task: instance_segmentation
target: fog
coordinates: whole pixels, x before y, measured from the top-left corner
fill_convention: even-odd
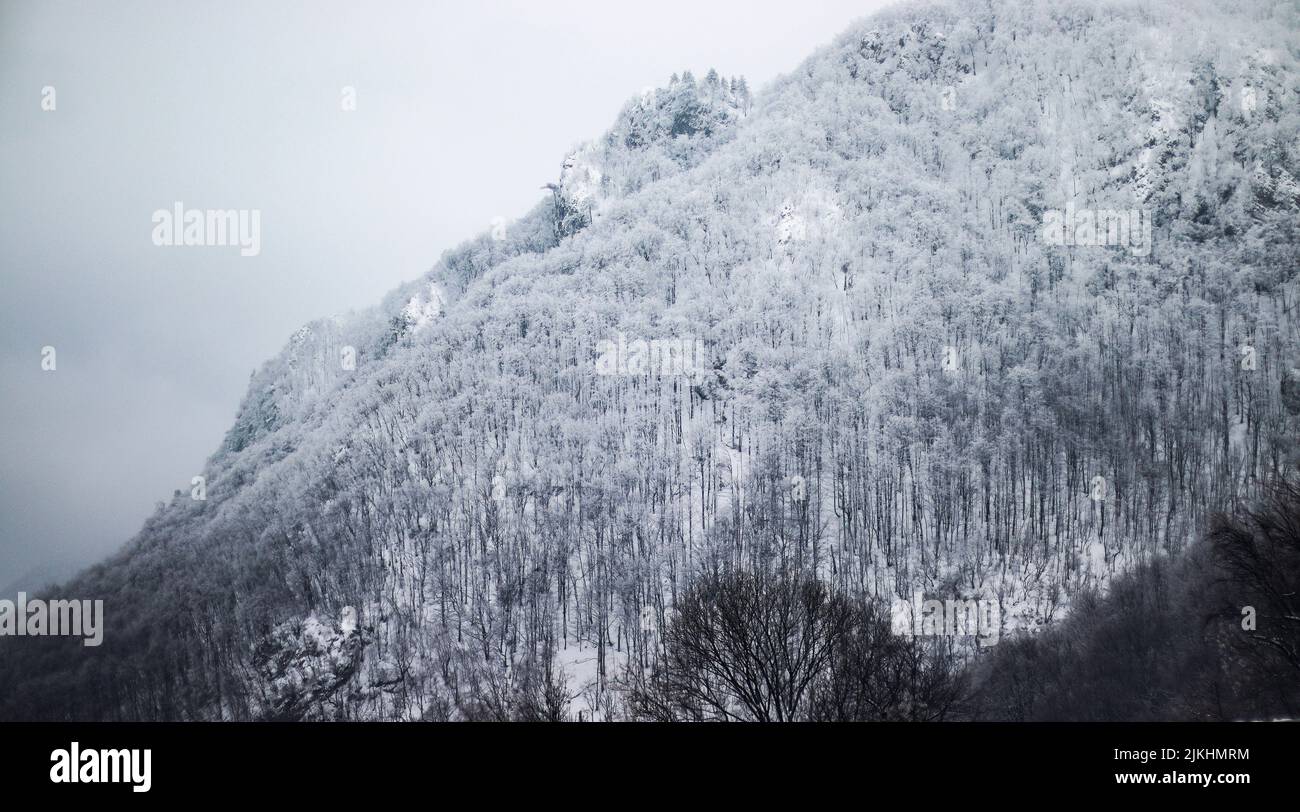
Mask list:
[[[744,75],[756,91],[883,2],[808,1],[795,13],[775,2],[546,2],[368,3],[0,3],[0,540],[0,587],[101,559],[128,540],[159,501],[188,486],[229,428],[252,371],[279,350],[296,327],[314,319],[376,304],[386,291],[426,271],[444,249],[534,205],[570,147],[602,133],[628,98],[684,69]],[[250,257],[236,247],[159,247],[151,240],[153,212],[181,203],[187,208],[259,210],[261,251]],[[54,348],[54,370],[42,369],[45,347]]]

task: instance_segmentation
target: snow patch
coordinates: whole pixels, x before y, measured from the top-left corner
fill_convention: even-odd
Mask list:
[[[442,289],[436,284],[430,284],[426,293],[413,296],[402,311],[402,316],[413,332],[422,329],[444,312],[445,300]]]
[[[800,198],[794,199],[787,198],[783,203],[776,217],[775,224],[778,244],[784,245],[794,242],[816,242],[829,238],[838,231],[844,221],[843,210],[832,193],[816,188],[806,191]]]

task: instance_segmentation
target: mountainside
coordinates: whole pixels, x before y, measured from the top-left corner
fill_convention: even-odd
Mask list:
[[[446,254],[426,277],[395,291],[375,310],[305,326],[253,379],[235,424],[206,467],[205,500],[179,492],[118,555],[78,576],[61,593],[105,600],[107,631],[97,650],[59,639],[0,640],[0,718],[217,719],[444,719],[554,716],[620,718],[624,676],[653,667],[679,595],[699,576],[726,569],[804,571],[849,592],[890,600],[920,593],[1001,600],[1003,635],[1030,632],[1067,616],[1074,596],[1148,560],[1179,554],[1217,510],[1294,466],[1300,398],[1296,273],[1300,266],[1300,13],[1293,4],[1253,0],[1230,12],[1208,2],[1035,3],[966,0],[899,6],[864,21],[753,98],[742,80],[684,75],[629,102],[610,132],[565,156],[549,200]]]

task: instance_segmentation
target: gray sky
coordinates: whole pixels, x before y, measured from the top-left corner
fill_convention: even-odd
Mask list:
[[[230,426],[252,370],[278,351],[297,327],[316,318],[376,304],[391,288],[428,270],[443,250],[534,205],[570,147],[604,132],[627,99],[685,69],[745,75],[756,91],[831,39],[883,0],[581,1],[489,2],[77,2],[0,0],[0,535],[0,587],[35,566],[58,562],[88,563],[122,546],[161,499],[188,485]],[[196,209],[260,209],[261,253],[242,258],[237,247],[156,247],[151,214],[178,201]],[[344,86],[356,88],[356,112],[339,109]],[[57,370],[41,371],[41,349],[57,350]],[[54,87],[55,110],[42,111],[43,87]]]

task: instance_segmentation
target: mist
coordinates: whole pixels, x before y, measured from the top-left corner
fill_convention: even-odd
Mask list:
[[[571,2],[209,4],[0,2],[0,375],[0,586],[33,588],[120,549],[159,502],[188,487],[231,424],[250,374],[307,321],[376,304],[389,289],[426,271],[444,249],[531,208],[573,144],[600,135],[629,98],[683,70],[744,75],[755,91],[883,2],[807,1],[796,14],[777,4]],[[155,246],[151,216],[180,204],[187,208],[260,211],[260,250],[244,257],[237,246]]]

